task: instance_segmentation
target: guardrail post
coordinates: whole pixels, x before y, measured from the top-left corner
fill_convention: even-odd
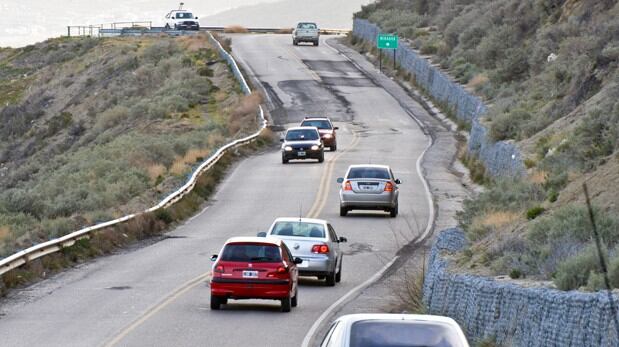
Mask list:
[[[67,36],[70,37],[71,35],[71,27],[69,26],[67,26]]]

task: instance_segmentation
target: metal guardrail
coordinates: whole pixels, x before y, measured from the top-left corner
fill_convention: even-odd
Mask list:
[[[67,36],[91,36],[89,37],[95,36],[100,37],[102,32],[106,30],[139,29],[152,30],[152,21],[135,21],[133,22],[118,22],[108,23],[93,25],[77,25],[67,26]]]
[[[87,227],[59,238],[42,243],[16,253],[0,260],[0,276],[31,261],[73,245],[77,240],[89,238],[91,233],[105,228],[123,223],[132,219],[142,214],[153,212],[171,205],[183,198],[184,196],[192,191],[200,175],[209,170],[229,150],[248,143],[253,142],[266,127],[267,123],[262,106],[259,104],[258,115],[261,120],[261,127],[257,132],[241,139],[238,139],[222,147],[202,163],[193,173],[188,181],[179,189],[166,197],[156,205],[140,213],[131,214],[114,220]],[[209,39],[216,47],[222,57],[227,61],[240,84],[242,89],[245,94],[250,94],[251,90],[234,59],[209,32]]]

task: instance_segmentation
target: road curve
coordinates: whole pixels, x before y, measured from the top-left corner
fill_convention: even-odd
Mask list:
[[[377,272],[392,259],[399,248],[425,230],[429,213],[425,188],[416,168],[416,162],[427,146],[428,140],[416,123],[392,96],[363,76],[353,65],[322,41],[320,46],[293,46],[289,35],[234,35],[232,43],[234,53],[260,81],[268,92],[273,120],[282,127],[296,124],[304,115],[329,115],[340,127],[337,153],[326,153],[325,163],[305,162],[282,165],[279,152],[273,151],[251,157],[237,164],[220,186],[209,206],[199,214],[173,231],[162,241],[96,260],[67,271],[12,295],[0,305],[0,342],[10,346],[299,346],[314,321],[333,303]],[[210,311],[209,306],[209,289],[206,282],[210,268],[209,255],[217,252],[228,237],[242,235],[252,235],[267,228],[275,217],[300,215],[329,219],[340,235],[347,237],[342,282],[335,287],[326,287],[314,279],[302,279],[299,295],[299,307],[286,314],[279,312],[279,303],[267,301],[233,301],[221,311]],[[393,220],[383,213],[352,213],[346,218],[339,217],[336,178],[343,175],[348,165],[356,163],[382,163],[391,165],[395,173],[402,181],[400,197],[400,215]]]

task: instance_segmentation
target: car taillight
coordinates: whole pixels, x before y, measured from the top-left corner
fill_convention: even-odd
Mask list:
[[[287,268],[283,266],[279,266],[276,271],[276,272],[280,274],[288,272],[288,269]]]
[[[393,191],[393,184],[390,182],[386,182],[385,184],[384,191],[391,192]]]
[[[323,244],[318,244],[320,245],[314,245],[312,248],[312,253],[323,254],[328,254],[329,252],[329,248],[327,245]]]
[[[344,185],[344,190],[346,191],[350,191],[352,190],[352,186],[350,182],[351,181],[346,181]]]
[[[224,271],[224,267],[221,265],[216,265],[213,270],[213,272],[218,273],[223,273]]]

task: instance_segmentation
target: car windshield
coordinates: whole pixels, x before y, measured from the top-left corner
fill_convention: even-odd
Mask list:
[[[318,140],[319,138],[319,134],[313,129],[301,129],[297,130],[291,130],[287,132],[286,136],[286,140],[289,141],[299,141],[308,140],[306,141],[314,140]]]
[[[371,179],[390,179],[390,175],[388,169],[383,168],[367,167],[354,167],[356,168],[351,168],[348,174],[347,178],[350,179],[368,178]]]
[[[308,126],[315,127],[319,129],[332,129],[331,123],[329,121],[325,120],[306,120],[302,122],[301,126]]]
[[[353,323],[351,328],[350,347],[456,347],[463,347],[458,334],[451,327],[446,324],[438,322],[403,321],[381,320],[366,320]]]
[[[316,29],[317,27],[315,23],[300,23],[298,26],[298,28],[303,29]]]
[[[225,246],[220,259],[224,261],[247,262],[278,262],[282,261],[280,250],[278,246],[265,244],[229,244]]]
[[[325,238],[325,233],[324,226],[320,224],[316,223],[294,222],[277,222],[273,228],[272,235],[287,236],[306,237]]]
[[[185,13],[178,13],[176,14],[176,18],[187,19],[191,19],[193,18],[193,14],[188,12],[183,12]]]

